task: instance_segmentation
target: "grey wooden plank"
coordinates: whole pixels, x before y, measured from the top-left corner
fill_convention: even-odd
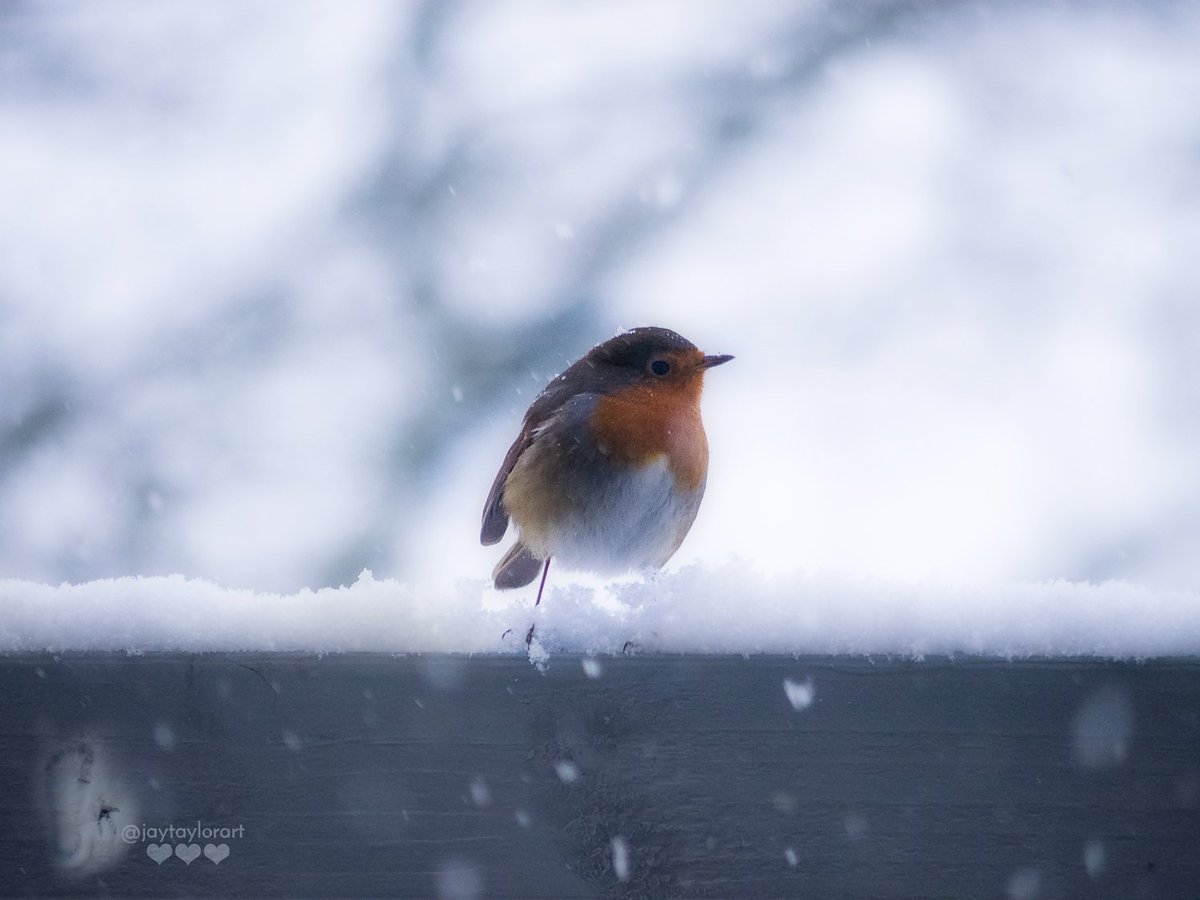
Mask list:
[[[1094,661],[869,660],[860,658],[660,656],[602,658],[598,677],[589,677],[579,657],[556,656],[544,675],[513,657],[67,654],[0,658],[0,892],[6,895],[223,896],[437,896],[438,891],[480,896],[1200,897],[1200,666],[1193,660],[1122,663]],[[47,809],[86,795],[54,779],[81,767],[85,748],[94,754],[86,791],[108,783],[111,794],[136,805],[138,825],[205,823],[243,829],[221,861],[151,860],[141,839],[112,868],[69,878],[57,864],[60,836],[45,824]],[[784,679],[813,686],[814,703],[796,710],[784,690]],[[627,850],[628,871],[614,869],[614,842]]]

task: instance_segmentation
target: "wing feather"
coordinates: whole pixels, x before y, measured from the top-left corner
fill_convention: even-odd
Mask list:
[[[501,541],[507,529],[509,516],[503,504],[504,485],[518,459],[540,434],[550,420],[569,402],[573,409],[579,406],[577,397],[581,392],[594,390],[609,376],[598,370],[586,356],[552,380],[533,402],[526,413],[520,433],[509,449],[489,491],[483,510],[480,539],[483,545],[491,545]]]
[[[507,452],[488,494],[483,511],[480,540],[483,545],[491,545],[500,541],[506,532],[509,520],[509,516],[503,504],[503,491],[504,485],[517,460],[533,441],[533,431],[527,424]]]

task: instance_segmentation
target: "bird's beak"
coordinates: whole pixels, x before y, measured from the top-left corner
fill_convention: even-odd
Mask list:
[[[733,359],[732,355],[725,354],[723,355],[705,355],[700,366],[705,369],[721,365]]]

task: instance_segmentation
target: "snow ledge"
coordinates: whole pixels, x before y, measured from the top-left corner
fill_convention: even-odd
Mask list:
[[[229,588],[181,576],[119,578],[58,587],[17,580],[0,581],[0,652],[122,651],[130,653],[174,651],[341,652],[425,652],[526,654],[524,637],[532,621],[537,624],[533,653],[619,654],[631,646],[644,653],[756,653],[925,656],[1156,658],[1200,655],[1200,593],[1158,590],[1125,582],[1016,584],[991,586],[896,583],[830,575],[764,576],[737,562],[718,566],[692,566],[645,581],[553,585],[535,611],[530,590],[498,594],[480,580],[464,580],[452,589],[425,591],[363,572],[353,585],[284,595]]]

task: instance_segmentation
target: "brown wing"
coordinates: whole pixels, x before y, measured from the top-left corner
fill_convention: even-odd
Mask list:
[[[509,520],[509,516],[503,504],[503,491],[504,485],[517,460],[533,441],[533,430],[527,423],[509,449],[489,491],[483,512],[480,538],[482,545],[491,545],[500,541],[506,532]]]
[[[598,371],[587,356],[575,363],[551,381],[533,402],[526,413],[520,434],[509,449],[491,487],[483,510],[480,540],[483,545],[495,544],[502,539],[507,529],[509,517],[503,505],[503,488],[508,476],[521,455],[533,442],[542,426],[569,400],[584,391],[594,390],[606,376],[606,372]]]

